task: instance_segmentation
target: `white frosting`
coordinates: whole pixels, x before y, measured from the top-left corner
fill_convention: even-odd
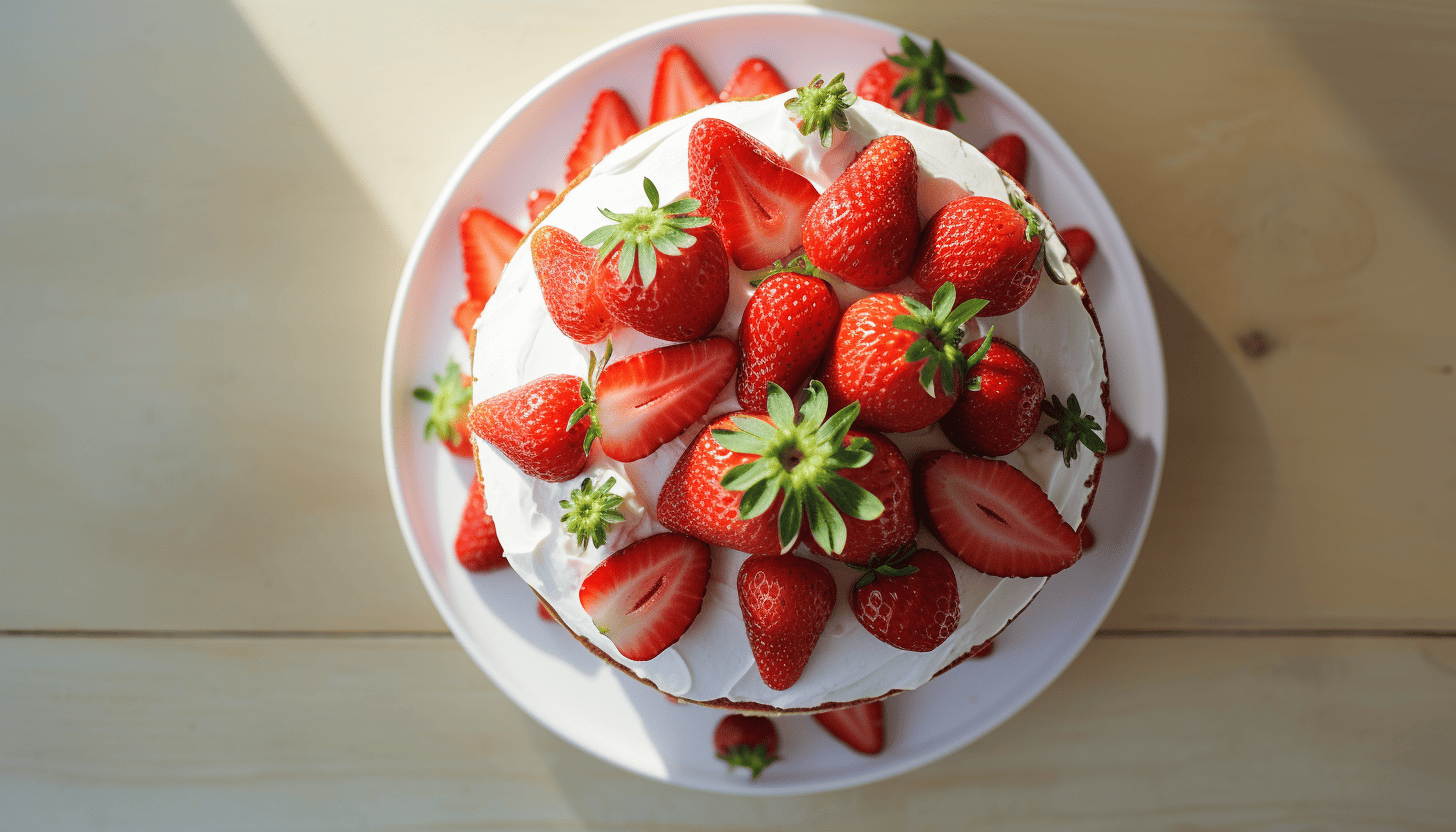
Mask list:
[[[949,663],[997,633],[1031,601],[1046,579],[1003,579],[986,576],[948,555],[957,576],[962,608],[960,628],[936,650],[926,653],[905,652],[878,641],[859,626],[845,598],[859,572],[820,558],[836,576],[839,601],[801,679],[786,691],[773,691],[761,681],[748,646],[734,584],[744,553],[715,547],[710,583],[701,615],[677,643],[649,662],[629,662],[594,626],[577,599],[581,580],[597,563],[632,540],[665,530],[653,516],[660,487],[702,422],[645,459],[624,465],[594,451],[586,470],[573,481],[556,484],[528,478],[487,443],[477,442],[486,498],[510,565],[553,607],[567,626],[635,673],[673,696],[702,701],[724,698],[785,709],[808,708],[918,687]],[[916,123],[876,104],[860,101],[849,110],[850,131],[836,135],[831,150],[797,131],[783,106],[790,93],[762,101],[717,104],[650,128],[611,152],[543,221],[580,237],[606,222],[598,207],[627,212],[645,204],[642,177],[652,178],[664,204],[688,193],[687,141],[689,129],[698,118],[712,116],[734,123],[776,151],[823,191],[873,137],[893,133],[909,137],[920,161],[919,210],[923,224],[944,204],[969,193],[1009,200],[1010,182],[979,152],[950,133]],[[1106,377],[1100,336],[1065,263],[1063,245],[1053,237],[1047,254],[1057,279],[1044,275],[1030,301],[1013,314],[972,322],[1018,345],[1039,366],[1049,395],[1075,393],[1084,410],[1106,425],[1100,390]],[[551,322],[540,293],[527,244],[506,266],[502,281],[477,323],[474,396],[477,402],[550,373],[586,374],[588,350],[565,337]],[[1084,450],[1068,469],[1048,438],[1039,433],[1006,459],[1042,485],[1065,519],[1075,527],[1090,496],[1096,457]],[[560,522],[560,502],[588,476],[597,483],[615,476],[627,521],[612,527],[605,548],[579,547]],[[750,289],[750,274],[733,269],[729,304],[716,332],[734,338]],[[936,427],[912,434],[890,434],[911,462],[924,450],[949,446]],[[615,356],[623,356],[665,344],[624,327],[612,335]],[[704,420],[738,409],[731,381]],[[845,306],[867,293],[844,284],[835,284]],[[931,534],[921,531],[920,544],[939,549]]]

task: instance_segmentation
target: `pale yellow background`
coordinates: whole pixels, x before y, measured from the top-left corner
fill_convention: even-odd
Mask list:
[[[1456,4],[1412,2],[821,2],[937,37],[1014,87],[1061,132],[1099,181],[1145,260],[1170,374],[1169,449],[1160,500],[1141,558],[1101,634],[1044,697],[980,742],[927,769],[845,794],[758,801],[685,792],[626,775],[549,736],[504,699],[450,639],[411,568],[388,500],[379,437],[379,371],[389,307],[408,247],[446,177],[486,127],[532,85],[583,50],[668,14],[717,4],[455,2],[73,1],[0,6],[0,704],[0,829],[417,828],[720,830],[744,820],[768,829],[1448,829],[1456,826],[1456,453],[1456,161]],[[1255,331],[1271,348],[1255,358],[1239,347]]]

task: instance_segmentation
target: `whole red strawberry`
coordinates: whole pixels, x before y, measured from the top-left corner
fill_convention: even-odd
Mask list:
[[[789,87],[775,67],[765,59],[751,56],[740,64],[729,81],[719,95],[720,101],[745,100],[765,96],[772,96],[788,91]]]
[[[901,36],[900,43],[903,52],[892,55],[870,66],[858,80],[856,93],[863,98],[907,114],[945,130],[953,120],[964,120],[953,96],[970,92],[974,87],[968,79],[946,71],[946,55],[938,40],[933,40],[929,54],[907,36]]]
[[[715,728],[713,742],[716,755],[733,767],[747,768],[755,780],[769,764],[778,760],[779,737],[775,725],[769,718],[757,715],[732,714],[722,718]]]
[[[627,103],[615,89],[601,89],[593,99],[585,123],[566,160],[566,181],[571,182],[616,147],[639,131],[639,126]]]
[[[1079,535],[1065,521],[1041,488],[1022,472],[1003,461],[967,456],[951,451],[933,451],[918,459],[914,469],[915,489],[923,521],[946,549],[980,572],[999,577],[1035,577],[1052,575],[1075,563],[1082,553]]]
[[[802,245],[804,217],[819,195],[817,189],[770,148],[732,124],[717,118],[702,118],[689,131],[688,155],[689,193],[701,203],[701,212],[709,217],[737,267],[756,271],[786,257]]]
[[[834,579],[828,569],[818,562],[790,554],[752,555],[741,565],[736,582],[739,602],[750,646],[763,681],[773,690],[784,690],[792,686],[801,676],[832,612],[836,592]]]
[[[614,319],[644,334],[667,341],[688,341],[703,337],[713,330],[722,316],[728,297],[729,259],[721,238],[711,226],[711,218],[692,214],[701,204],[688,197],[660,207],[657,189],[649,179],[643,181],[649,204],[628,215],[600,209],[613,222],[586,235],[581,243],[599,249],[594,274],[596,294]]]
[[[478,572],[494,571],[509,566],[503,554],[503,548],[498,538],[494,521],[488,512],[480,479],[474,478],[459,524],[454,544],[458,562],[469,571]]]
[[[814,265],[855,286],[872,291],[887,287],[906,277],[913,262],[920,229],[917,201],[918,167],[914,147],[903,136],[891,135],[873,139],[828,189],[821,194],[807,213],[802,235],[805,252]]]
[[[856,618],[867,631],[881,641],[903,650],[915,652],[929,652],[945,642],[958,628],[960,616],[960,602],[955,573],[944,557],[936,551],[908,546],[885,558],[876,558],[864,567],[864,573],[850,591],[850,604]]]
[[[989,160],[1015,179],[1019,183],[1024,183],[1028,165],[1028,148],[1023,138],[1015,133],[1007,133],[997,137],[982,152]]]
[[[967,454],[990,457],[1006,455],[1020,447],[1035,433],[1041,414],[1041,403],[1045,396],[1045,387],[1039,371],[1031,359],[1012,344],[1000,338],[979,339],[961,348],[969,355],[981,354],[971,371],[970,389],[964,390],[952,408],[940,421],[941,428],[951,443]]]
[[[424,432],[426,441],[437,436],[453,454],[464,457],[474,457],[467,421],[470,407],[472,378],[462,371],[452,357],[447,363],[444,373],[433,377],[437,387],[433,392],[423,386],[412,391],[415,398],[431,405],[431,411],[425,423]]]
[[[563,482],[573,478],[585,468],[591,420],[577,418],[584,403],[581,393],[584,380],[575,376],[559,374],[540,378],[477,403],[471,410],[468,426],[475,435],[490,443],[527,475],[550,482]]]
[[[823,280],[794,272],[771,275],[755,289],[745,308],[738,334],[742,356],[735,391],[741,408],[753,412],[765,412],[768,384],[774,383],[795,394],[810,378],[832,341],[841,315],[841,306],[836,294]]]
[[[956,306],[953,286],[938,290],[930,308],[911,297],[893,294],[874,294],[855,302],[844,312],[819,376],[828,392],[832,410],[857,401],[861,408],[857,424],[864,427],[893,432],[917,431],[932,425],[951,409],[968,378],[969,359],[960,349],[965,324],[979,311],[983,301],[968,301]]]
[[[471,208],[463,213],[459,222],[459,227],[468,296],[483,302],[488,301],[498,285],[505,265],[518,247],[523,235],[519,230],[488,210],[481,208]]]
[[[885,743],[884,722],[884,705],[881,699],[814,714],[813,718],[833,736],[857,752],[874,756],[882,751]]]
[[[616,324],[596,294],[593,276],[596,253],[593,249],[583,245],[571,234],[553,226],[543,225],[532,236],[530,247],[533,263],[548,312],[559,329],[571,339],[581,344],[595,344],[608,336]]]
[[[584,578],[577,596],[598,630],[610,640],[624,658],[633,661],[650,661],[680,639],[699,615],[706,592],[711,563],[710,549],[702,541],[681,534],[663,533],[637,540],[604,559]]]
[[[1015,311],[1031,297],[1039,278],[1043,229],[1034,212],[1013,193],[1013,205],[986,196],[966,196],[949,203],[934,215],[921,234],[911,276],[924,290],[933,292],[948,282],[955,286],[959,303],[975,297],[988,301],[981,314],[985,316],[999,316]]]
[[[869,491],[850,477],[879,482],[903,482],[906,463],[892,443],[876,444],[874,433],[849,431],[859,408],[854,404],[826,419],[828,396],[820,384],[811,381],[807,398],[797,414],[788,393],[776,385],[769,385],[766,416],[740,412],[721,417],[708,425],[694,440],[663,484],[657,504],[658,520],[666,527],[754,555],[787,552],[799,541],[806,519],[810,539],[831,557],[869,557],[853,537],[860,534],[876,543],[893,538],[899,546],[913,538],[916,531],[913,508],[897,491],[880,495]],[[850,520],[872,523],[868,528],[851,526]]]

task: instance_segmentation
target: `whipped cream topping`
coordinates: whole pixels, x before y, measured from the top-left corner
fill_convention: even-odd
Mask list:
[[[660,486],[705,422],[738,408],[731,381],[702,421],[643,460],[627,464],[608,459],[595,448],[582,475],[567,483],[548,483],[526,476],[485,441],[476,441],[487,503],[511,567],[554,608],[566,626],[634,673],[671,695],[698,701],[725,699],[787,709],[813,708],[916,688],[953,661],[996,634],[1031,601],[1047,579],[1002,579],[981,574],[947,553],[957,577],[962,609],[959,630],[933,652],[914,653],[893,648],[868,634],[854,617],[846,597],[860,572],[820,557],[835,576],[839,600],[802,677],[786,691],[771,690],[759,678],[741,618],[735,583],[745,553],[716,546],[707,594],[700,616],[677,643],[649,662],[627,661],[595,627],[577,599],[581,581],[601,560],[636,539],[667,530],[654,519]],[[922,226],[940,207],[968,193],[1006,200],[1017,186],[973,147],[953,136],[861,99],[848,112],[850,127],[825,150],[815,135],[801,136],[783,105],[793,92],[760,101],[716,104],[649,128],[610,153],[541,220],[581,237],[606,222],[598,208],[629,212],[646,203],[641,180],[651,177],[665,204],[688,193],[688,131],[696,120],[710,116],[732,122],[777,152],[822,192],[875,136],[900,133],[915,146],[920,167],[919,210]],[[1106,377],[1101,339],[1059,238],[1048,235],[1047,269],[1031,299],[1013,314],[972,320],[967,335],[972,340],[993,324],[997,335],[1015,344],[1039,366],[1049,396],[1075,394],[1084,411],[1106,425],[1101,393]],[[589,352],[604,348],[579,346],[554,327],[543,301],[527,245],[522,245],[505,269],[501,283],[479,319],[474,357],[474,400],[478,402],[547,374],[585,375]],[[1039,433],[1005,459],[1043,487],[1066,521],[1076,527],[1094,488],[1097,457],[1084,449],[1068,468],[1047,437]],[[597,484],[613,476],[627,521],[612,526],[605,547],[579,547],[560,522],[560,502],[588,476]],[[734,338],[756,274],[732,268],[729,305],[715,333]],[[888,434],[912,463],[925,450],[951,447],[936,426],[910,434]],[[615,356],[661,347],[664,343],[621,326],[612,336]],[[835,280],[844,307],[868,293]],[[921,530],[920,545],[945,552],[928,532]],[[889,291],[916,289],[909,280]]]

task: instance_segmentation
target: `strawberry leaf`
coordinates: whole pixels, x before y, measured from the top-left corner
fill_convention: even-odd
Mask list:
[[[1076,459],[1079,445],[1085,446],[1094,453],[1106,453],[1106,442],[1095,432],[1101,430],[1100,425],[1090,416],[1082,414],[1075,394],[1069,394],[1065,407],[1056,396],[1042,402],[1042,411],[1056,422],[1043,432],[1052,439],[1055,449],[1062,452],[1065,466],[1070,467],[1072,460]]]
[[[650,179],[644,178],[643,185],[649,204],[628,215],[599,207],[600,213],[613,222],[593,230],[581,239],[582,245],[598,248],[597,262],[602,263],[614,251],[618,252],[617,273],[624,282],[629,278],[635,266],[641,284],[646,287],[655,279],[659,255],[671,257],[692,246],[697,240],[685,230],[710,224],[711,218],[690,214],[700,208],[700,202],[690,197],[679,199],[665,206],[659,206],[659,192]]]
[[[826,84],[818,74],[809,84],[796,90],[797,95],[784,103],[792,118],[797,121],[801,135],[807,136],[817,132],[822,147],[830,148],[835,130],[848,131],[848,120],[845,112],[858,98],[845,84],[845,73],[839,73]]]
[[[568,499],[560,501],[559,505],[566,510],[561,519],[568,533],[576,536],[578,545],[584,547],[589,539],[598,548],[605,545],[607,531],[612,523],[622,522],[625,518],[618,509],[625,499],[611,491],[616,482],[615,478],[609,478],[598,487],[593,487],[591,479],[585,478],[578,489],[571,492]]]

